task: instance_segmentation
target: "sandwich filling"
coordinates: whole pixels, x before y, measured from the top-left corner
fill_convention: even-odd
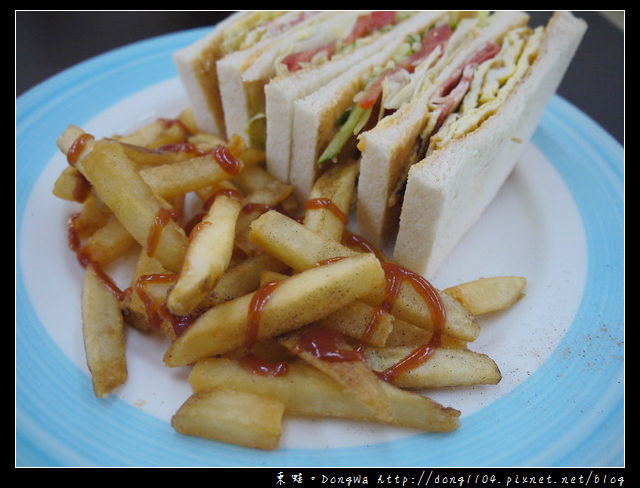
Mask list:
[[[473,131],[498,110],[504,100],[526,73],[537,56],[544,33],[544,27],[532,28],[525,26],[512,29],[499,39],[485,41],[445,78],[443,72],[450,64],[452,59],[492,21],[494,15],[483,12],[465,13],[451,12],[448,18],[417,35],[408,37],[387,63],[372,70],[363,81],[363,90],[355,96],[353,104],[337,122],[334,135],[318,159],[316,164],[337,163],[343,156],[360,157],[352,152],[353,148],[349,143],[361,133],[376,125],[393,123],[389,116],[407,105],[428,102],[424,108],[426,122],[407,160],[402,163],[395,188],[388,197],[388,207],[396,205],[401,198],[410,166],[451,141]]]
[[[222,112],[216,65],[216,61],[231,53],[245,49],[259,42],[273,37],[315,15],[317,12],[256,11],[240,16],[229,25],[221,29],[220,33],[191,61],[193,72],[198,84],[205,103],[215,119],[219,127],[224,127],[224,116]]]
[[[337,160],[349,141],[411,100],[413,94],[419,91],[429,76],[433,76],[442,59],[447,58],[452,51],[459,47],[484,18],[483,14],[477,13],[462,17],[457,13],[452,12],[448,17],[444,17],[442,21],[420,32],[408,36],[385,63],[372,69],[361,80],[363,89],[354,97],[353,104],[337,122],[335,134],[318,159],[318,164]]]
[[[290,53],[283,56],[278,62],[276,68],[278,74],[284,74],[294,72],[309,66],[318,65],[328,61],[339,55],[352,51],[365,42],[369,42],[378,35],[389,30],[394,26],[411,16],[412,12],[382,11],[376,11],[358,16],[355,22],[349,30],[346,35],[318,47]]]
[[[445,146],[449,142],[472,132],[499,109],[504,100],[525,75],[538,54],[545,27],[530,28],[525,26],[512,30],[504,36],[500,42],[491,42],[479,50],[448,80],[437,88],[429,100],[427,109],[429,113],[428,121],[416,143],[411,156],[404,166],[403,170],[387,203],[389,207],[396,205],[401,198],[407,175],[411,166],[435,151]]]
[[[296,72],[309,67],[318,66],[345,55],[370,42],[412,16],[416,12],[408,11],[373,11],[359,15],[353,21],[350,16],[339,15],[333,19],[331,25],[321,23],[322,30],[317,29],[318,25],[311,25],[298,31],[283,43],[282,52],[274,63],[272,76],[280,76]],[[250,117],[246,130],[251,147],[265,148],[266,120],[264,94],[264,85],[266,80],[258,79],[244,83]],[[328,42],[321,41],[328,37],[332,39]]]

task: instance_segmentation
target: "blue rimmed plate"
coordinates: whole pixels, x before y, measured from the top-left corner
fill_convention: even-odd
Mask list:
[[[498,386],[428,392],[434,399],[462,410],[462,427],[453,434],[426,434],[374,425],[322,419],[287,419],[280,450],[266,453],[176,434],[167,421],[189,394],[185,369],[170,370],[161,364],[166,343],[130,331],[127,338],[129,381],[107,400],[94,398],[82,348],[79,299],[82,272],[67,247],[65,221],[75,207],[52,196],[52,183],[66,163],[55,147],[55,138],[70,124],[77,124],[98,137],[127,132],[158,117],[174,117],[187,103],[171,60],[171,53],[205,34],[207,30],[197,29],[137,43],[92,59],[63,72],[19,97],[16,104],[16,465],[25,466],[609,466],[624,465],[624,249],[623,148],[574,106],[557,96],[552,99],[523,158],[480,222],[467,234],[433,283],[440,288],[481,276],[516,274],[528,277],[527,295],[507,313],[481,319],[482,334],[472,348],[496,359],[504,378]]]

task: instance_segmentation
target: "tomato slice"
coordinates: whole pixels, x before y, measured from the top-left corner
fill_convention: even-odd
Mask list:
[[[356,21],[349,35],[343,41],[343,45],[349,45],[357,40],[385,27],[392,24],[396,21],[396,11],[377,11],[369,14],[359,16]],[[329,59],[335,52],[339,41],[333,41],[320,47],[287,55],[281,62],[286,65],[289,72],[297,71],[301,68],[303,63],[308,63],[319,53],[326,52]]]
[[[358,104],[363,108],[370,108],[375,104],[381,95],[384,80],[391,75],[401,70],[405,69],[411,73],[422,60],[425,59],[437,48],[444,45],[450,37],[452,32],[451,28],[449,24],[444,24],[431,30],[423,38],[420,50],[416,52],[392,68],[380,74],[376,80],[369,88]]]

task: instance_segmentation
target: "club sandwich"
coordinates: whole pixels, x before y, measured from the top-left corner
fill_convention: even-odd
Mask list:
[[[455,245],[478,219],[510,174],[537,125],[547,103],[556,90],[586,30],[586,24],[568,12],[556,12],[546,26],[530,27],[527,13],[515,11],[493,12],[450,12],[440,17],[399,49],[392,49],[357,65],[310,95],[295,101],[289,181],[295,186],[299,197],[304,198],[319,175],[329,166],[352,160],[360,161],[355,215],[358,231],[374,245],[380,247],[392,246],[394,260],[426,277],[433,277]]]

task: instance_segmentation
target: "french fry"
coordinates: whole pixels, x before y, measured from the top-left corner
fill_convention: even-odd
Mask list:
[[[195,393],[189,397],[172,417],[171,424],[177,432],[187,435],[196,436],[256,449],[273,450],[278,447],[282,431],[282,420],[285,408],[283,403],[276,399],[230,388],[215,388]]]
[[[127,157],[139,168],[145,168],[177,163],[197,156],[192,151],[188,151],[189,146],[177,146],[172,149],[168,148],[169,147],[153,149],[124,142],[118,139],[112,139],[121,145]]]
[[[164,268],[156,258],[149,256],[143,248],[138,254],[130,284],[131,293],[127,294],[123,302],[125,313],[125,319],[128,324],[145,333],[156,331],[160,332],[170,339],[175,339],[175,332],[170,324],[167,324],[163,316],[157,313],[157,307],[163,303],[169,290],[175,281],[175,275]]]
[[[293,186],[283,182],[275,178],[260,165],[246,165],[243,171],[234,177],[234,182],[238,187],[240,191],[246,195],[251,195],[251,203],[262,203],[268,205],[274,205],[285,200],[293,193]]]
[[[86,269],[82,289],[83,338],[95,396],[105,396],[127,380],[124,324],[145,332],[159,331],[170,342],[162,359],[168,368],[192,365],[189,380],[193,392],[171,418],[172,427],[179,433],[265,450],[278,448],[284,415],[327,417],[373,422],[432,432],[451,432],[460,426],[460,412],[418,393],[427,389],[497,384],[502,375],[494,360],[467,347],[480,334],[476,316],[510,308],[523,295],[527,280],[516,276],[484,278],[439,290],[378,252],[351,239],[347,224],[359,169],[357,160],[328,168],[314,184],[300,221],[290,216],[298,207],[292,186],[276,179],[263,168],[264,151],[249,148],[243,138],[233,135],[228,141],[198,131],[190,108],[174,119],[159,119],[128,135],[99,139],[70,124],[56,140],[68,163],[54,183],[54,196],[83,205],[69,220],[69,243]],[[137,246],[139,254],[127,292],[111,287],[103,268]],[[204,202],[201,214],[186,204],[189,193]]]
[[[258,254],[262,251],[248,239],[249,228],[252,221],[267,210],[280,207],[292,197],[293,186],[281,182],[268,173],[261,166],[256,165],[247,167],[233,179],[233,182],[244,195],[243,210],[238,219],[236,241],[236,247],[241,250],[249,257]]]
[[[398,321],[393,315],[361,301],[356,300],[336,311],[314,322],[314,326],[326,329],[334,330],[355,340],[365,342],[372,345],[381,347],[385,345],[388,338],[392,333]],[[267,270],[262,273],[261,283],[286,279],[287,275],[271,270]],[[419,329],[425,333],[424,329]]]
[[[394,317],[393,328],[388,335],[384,344],[383,345],[387,347],[406,346],[415,346],[427,343],[433,338],[433,330],[429,330],[415,325],[411,323],[397,318],[392,315]],[[373,346],[377,345],[370,342]]]
[[[392,314],[381,310],[363,301],[359,300],[351,303],[339,310],[331,314],[316,321],[317,326],[336,330],[353,339],[377,346],[384,346],[395,328],[398,321]]]
[[[459,301],[467,310],[474,315],[481,315],[500,311],[509,308],[519,300],[523,295],[527,283],[526,278],[518,276],[496,276],[498,277],[483,278],[460,284],[445,289],[444,292]]]
[[[145,147],[149,149],[155,149],[162,146],[172,144],[177,144],[185,141],[190,134],[190,129],[178,118],[174,119],[160,118],[124,136],[114,136],[114,138],[123,143]]]
[[[278,273],[285,273],[288,269],[284,264],[267,254],[262,253],[245,259],[231,267],[222,275],[205,301],[205,306],[213,306],[217,304],[231,300],[250,293],[256,290],[260,287],[262,274],[266,271],[272,271]]]
[[[316,326],[312,326],[302,330],[280,336],[279,342],[285,346],[291,353],[298,356],[312,366],[323,372],[354,394],[361,402],[369,407],[382,422],[389,422],[394,417],[380,380],[363,360],[359,353],[349,346],[340,333],[332,329],[326,329]],[[331,347],[329,358],[321,357],[324,342],[329,342]],[[336,341],[335,345],[330,343]]]
[[[88,266],[85,272],[82,289],[82,330],[86,361],[92,377],[94,392],[97,397],[105,397],[115,388],[125,382],[127,378],[127,366],[125,348],[124,321],[121,312],[119,299],[112,290],[108,288],[92,266]]]
[[[362,421],[379,421],[378,416],[365,405],[350,391],[322,372],[309,365],[301,363],[290,363],[288,372],[281,376],[265,376],[253,373],[243,368],[238,361],[224,358],[211,358],[195,363],[189,375],[189,382],[194,392],[205,390],[215,387],[231,387],[278,399],[285,404],[285,415],[333,417]],[[427,397],[382,382],[382,388],[392,409],[393,417],[386,424],[411,428],[424,431],[449,432],[458,428],[460,412],[455,409],[443,406]]]
[[[228,145],[234,155],[240,159],[246,164],[252,166],[262,162],[265,162],[266,154],[264,149],[249,147],[244,138],[237,134],[232,134],[229,138]]]
[[[85,131],[76,125],[71,124],[65,128],[65,130],[60,134],[56,140],[56,145],[63,155],[67,155],[76,142],[81,140],[81,137],[86,135]],[[86,140],[87,142],[86,147],[83,148],[78,155],[78,158],[80,158],[91,150],[92,142],[91,140]]]
[[[110,209],[91,192],[82,203],[82,207],[80,211],[72,215],[69,224],[73,227],[69,230],[79,239],[83,239],[90,236],[103,226],[109,222],[113,215]],[[76,168],[67,167],[71,170]]]
[[[349,212],[353,198],[358,170],[358,161],[349,161],[342,164],[331,167],[320,176],[311,189],[304,216],[304,225],[314,231],[337,241],[341,241],[348,218]]]
[[[292,219],[275,211],[269,211],[259,217],[252,223],[249,238],[266,252],[277,258],[297,271],[307,269],[317,262],[337,256],[352,256],[360,253],[334,240],[325,238]],[[392,312],[396,317],[424,328],[430,328],[433,322],[430,309],[421,296],[410,283],[404,283],[401,287],[400,292],[394,303]],[[479,326],[476,319],[458,302],[446,294],[438,292],[446,310],[446,320],[444,333],[468,341],[474,341],[479,333]],[[374,290],[372,294],[361,299],[376,307],[383,299],[384,287]]]
[[[181,111],[176,118],[190,134],[197,134],[199,130],[196,123],[195,118],[192,107],[187,107]]]
[[[114,141],[99,140],[94,142],[92,149],[81,161],[81,171],[93,186],[98,196],[110,209],[137,242],[160,260],[165,267],[172,271],[179,271],[187,245],[187,236],[177,222],[172,219],[170,210],[144,181],[134,166],[126,156],[120,144]]]
[[[442,387],[450,387],[467,386],[483,384],[496,384],[501,380],[502,376],[496,363],[486,355],[461,348],[455,349],[436,347],[431,355],[426,361],[403,372],[393,379],[392,383],[400,388],[419,389]],[[412,347],[394,347],[378,348],[366,346],[361,351],[367,363],[374,371],[382,372],[392,367],[410,355],[416,349]]]
[[[264,285],[258,291],[218,305],[205,312],[180,336],[171,344],[164,357],[165,364],[171,367],[191,364],[201,359],[231,350],[267,337],[273,337],[297,329],[333,312],[364,295],[371,293],[373,288],[384,285],[384,273],[376,257],[367,253],[311,268],[281,281],[268,293],[269,289]],[[264,299],[263,305],[259,308],[258,321],[251,318],[255,311],[254,300]]]
[[[80,203],[84,203],[86,198],[90,193],[90,186],[86,180],[76,167],[66,166],[57,177],[54,183],[53,194],[57,197],[68,201],[72,201]]]
[[[200,132],[198,133],[194,132],[188,139],[188,143],[192,144],[200,151],[205,152],[210,151],[216,147],[220,145],[225,145],[227,142],[223,139],[219,137],[212,134],[204,133]]]
[[[361,253],[343,245],[338,241],[327,239],[298,222],[279,212],[272,210],[264,213],[252,222],[249,239],[266,252],[288,265],[295,271],[305,270],[326,259],[341,256],[353,256]]]
[[[204,218],[191,232],[188,245],[177,281],[168,296],[167,305],[170,311],[177,315],[186,315],[192,313],[210,294],[218,280],[226,270],[230,262],[234,246],[236,222],[242,207],[241,198],[232,193],[222,192],[216,196]]]
[[[81,251],[83,256],[89,261],[103,267],[115,261],[137,245],[136,241],[117,219],[112,219],[95,232],[88,238]]]
[[[145,182],[150,186],[155,193],[164,198],[169,198],[175,196],[202,189],[229,179],[242,169],[242,162],[237,160],[237,166],[230,170],[222,166],[215,155],[211,153],[201,155],[168,164],[159,165],[141,169],[140,174]]]

